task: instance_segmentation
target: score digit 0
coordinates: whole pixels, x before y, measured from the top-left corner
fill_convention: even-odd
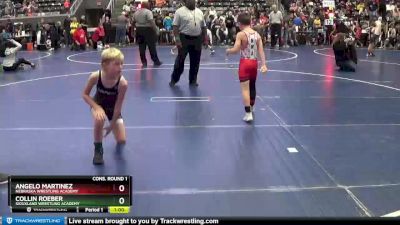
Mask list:
[[[119,202],[122,206],[125,202],[125,200],[122,196],[119,200]]]
[[[119,187],[119,191],[122,192],[124,192],[125,188],[125,186],[124,185],[120,185]]]

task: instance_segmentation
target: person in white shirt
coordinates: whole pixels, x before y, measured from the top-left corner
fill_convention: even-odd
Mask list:
[[[211,6],[210,10],[209,10],[208,14],[209,18],[212,14],[213,15],[215,19],[217,16],[217,11],[216,11],[214,6]]]
[[[220,27],[217,30],[216,35],[218,39],[219,43],[220,43],[224,46],[226,43],[227,45],[228,30],[225,23],[223,22],[222,22]]]
[[[22,48],[22,45],[16,41],[12,39],[8,40],[7,40],[1,45],[0,50],[0,55],[5,58],[4,59],[2,64],[4,72],[5,71],[13,71],[17,70],[20,66],[25,64],[29,65],[33,68],[36,67],[34,63],[30,62],[23,58],[18,58],[18,60],[16,59],[16,55],[18,51]]]
[[[130,14],[131,10],[131,8],[128,2],[126,2],[123,6],[122,10],[128,15]]]
[[[379,41],[379,39],[382,33],[382,17],[379,17],[377,21],[376,20],[374,26],[372,29],[370,41],[368,48],[367,58],[368,57],[372,57],[376,55],[373,52],[375,48]]]
[[[271,48],[275,48],[276,43],[278,42],[280,48],[282,45],[282,44],[280,40],[281,38],[281,32],[283,21],[283,16],[281,12],[282,11],[279,11],[276,5],[272,5],[271,10],[272,8],[272,10],[269,15],[270,28],[271,32]]]

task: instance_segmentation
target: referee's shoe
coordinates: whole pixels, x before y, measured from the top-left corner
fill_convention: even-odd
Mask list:
[[[6,174],[0,173],[0,184],[6,184],[8,181],[8,175]]]

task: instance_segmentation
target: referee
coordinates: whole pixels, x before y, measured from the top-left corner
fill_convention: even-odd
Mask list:
[[[149,49],[151,58],[155,66],[159,66],[163,64],[159,59],[157,53],[156,47],[157,37],[158,28],[157,28],[153,17],[153,13],[149,9],[149,4],[148,0],[141,0],[142,4],[141,9],[137,10],[134,14],[133,18],[133,22],[136,27],[136,37],[139,47],[140,56],[143,68],[147,68],[146,49],[146,45]]]
[[[271,6],[272,11],[270,12],[269,17],[270,22],[271,26],[270,28],[271,32],[271,48],[275,48],[275,46],[277,42],[279,43],[279,47],[282,47],[281,36],[281,32],[283,21],[283,16],[281,12],[281,10],[280,12],[275,4]]]
[[[194,87],[198,86],[197,80],[197,76],[199,68],[203,41],[206,35],[206,25],[202,11],[196,7],[196,0],[185,0],[185,5],[178,9],[175,14],[173,24],[173,29],[176,45],[178,49],[178,54],[175,61],[174,68],[169,85],[172,87],[178,82],[184,70],[184,63],[187,55],[189,52],[190,60],[189,81],[189,85]]]

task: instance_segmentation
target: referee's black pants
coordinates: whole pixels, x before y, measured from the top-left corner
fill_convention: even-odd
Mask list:
[[[157,36],[153,28],[149,27],[137,27],[136,30],[136,36],[139,47],[139,49],[141,61],[143,65],[147,65],[146,51],[146,47],[148,46],[150,54],[152,60],[155,64],[159,64],[160,62],[157,52],[156,48]]]
[[[182,44],[182,48],[178,49],[178,54],[175,61],[174,68],[173,72],[171,76],[171,81],[175,83],[179,81],[182,74],[184,70],[184,64],[187,54],[189,53],[190,60],[189,81],[190,84],[194,84],[197,83],[197,76],[199,69],[200,62],[202,49],[202,40],[203,40],[201,35],[197,36],[192,36],[181,34],[180,37]]]
[[[275,46],[278,41],[278,43],[281,48],[282,44],[280,40],[282,39],[281,38],[281,31],[282,27],[281,24],[271,24],[271,47],[275,47]]]

